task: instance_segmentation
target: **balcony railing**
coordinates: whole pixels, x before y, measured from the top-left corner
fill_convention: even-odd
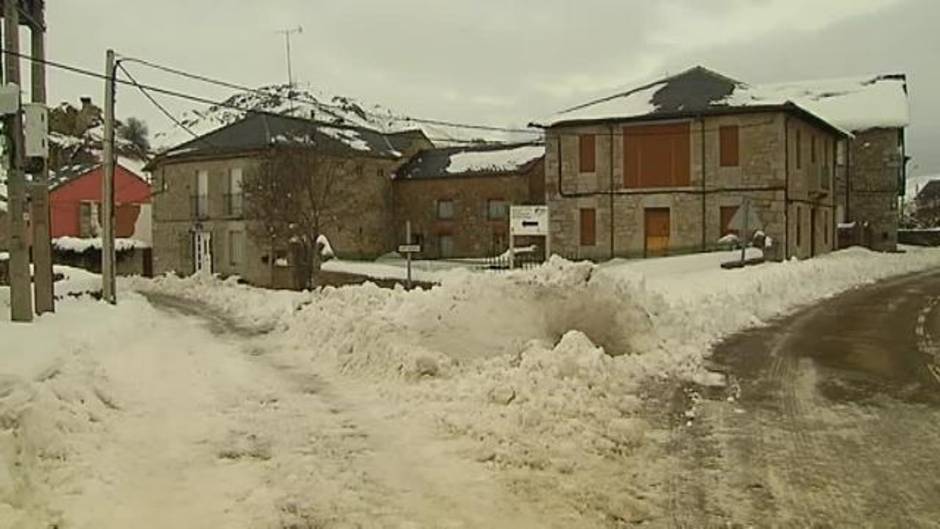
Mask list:
[[[191,213],[193,218],[198,219],[208,219],[208,195],[193,195],[191,198]]]
[[[244,212],[244,198],[242,193],[230,193],[224,195],[225,215],[229,217],[242,217]]]

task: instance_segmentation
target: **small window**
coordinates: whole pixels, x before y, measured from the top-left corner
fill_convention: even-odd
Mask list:
[[[596,210],[592,208],[580,209],[580,246],[592,246],[596,245]]]
[[[836,163],[841,166],[846,164],[846,141],[837,141],[836,144]]]
[[[735,167],[739,165],[739,127],[735,125],[731,126],[721,126],[719,130],[720,132],[720,165],[723,167]]]
[[[814,164],[817,162],[817,139],[815,135],[812,135],[810,145],[811,163]]]
[[[795,145],[796,163],[796,168],[799,169],[802,167],[802,141],[801,132],[798,128],[795,135],[796,137]]]
[[[823,236],[824,240],[824,244],[828,246],[829,244],[829,240],[830,224],[829,217],[830,213],[826,210],[824,213],[824,231]]]
[[[507,201],[496,199],[491,199],[487,201],[487,216],[488,220],[503,220],[508,218],[509,205]]]
[[[596,169],[596,136],[593,134],[583,134],[579,136],[579,169],[581,173],[593,173]]]
[[[376,173],[378,177],[384,177],[385,175],[384,169],[380,167],[379,169],[378,167]]]
[[[454,243],[453,236],[449,234],[440,234],[438,238],[439,242],[439,247],[440,257],[445,258],[454,257]]]
[[[449,220],[454,218],[454,204],[453,200],[437,200],[437,218],[443,220]]]
[[[356,176],[360,176],[361,177],[364,173],[364,168],[363,164],[357,164],[355,167],[354,171]]]

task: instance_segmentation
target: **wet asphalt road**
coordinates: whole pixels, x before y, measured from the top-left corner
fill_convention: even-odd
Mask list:
[[[772,325],[732,337],[716,349],[712,367],[729,375],[729,387],[690,399],[697,402],[694,420],[679,427],[673,449],[678,461],[672,491],[672,527],[801,527],[940,528],[940,272],[929,272],[892,280],[853,291],[809,308]]]

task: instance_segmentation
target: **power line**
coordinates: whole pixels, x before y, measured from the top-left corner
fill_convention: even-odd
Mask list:
[[[171,121],[176,125],[196,138],[200,136],[175,117],[147,91],[144,87],[139,84],[131,73],[118,61],[118,66],[120,69],[150,102],[155,106]]]
[[[112,81],[118,84],[134,87],[138,89],[176,98],[195,102],[215,107],[228,109],[246,113],[280,118],[289,117],[314,122],[316,121],[253,108],[242,107],[226,101],[219,101],[181,91],[164,88],[150,84],[138,83],[116,77]],[[2,53],[73,73],[106,81],[112,80],[109,76],[95,71],[47,59],[40,59],[24,54],[3,48]],[[464,140],[452,138],[443,138],[427,137],[432,141],[450,142],[474,145],[482,143],[477,140]],[[519,141],[493,142],[486,141],[482,144],[489,145],[515,144]],[[268,96],[273,94],[261,92]],[[345,125],[337,124],[336,126],[342,127]],[[341,116],[334,116],[341,119]]]
[[[506,133],[539,135],[541,133],[533,130],[473,124],[451,121],[403,116],[388,115],[361,109],[364,114],[377,118],[384,119],[390,118],[424,124],[493,132],[502,132]],[[148,60],[131,57],[123,57],[123,61],[136,63],[165,72],[223,87],[268,97],[275,94],[265,91],[210,77],[159,64]],[[342,106],[323,102],[311,97],[301,97],[291,96],[289,89],[286,98],[288,101],[305,103],[328,109],[339,110],[345,110]]]

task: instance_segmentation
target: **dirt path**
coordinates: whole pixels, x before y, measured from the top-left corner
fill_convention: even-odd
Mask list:
[[[678,427],[674,447],[679,462],[676,474],[674,527],[815,527],[940,528],[940,380],[938,376],[940,333],[940,274],[934,272],[901,278],[845,294],[769,326],[732,337],[715,350],[715,368],[729,373],[730,386],[699,401],[693,422]]]
[[[277,516],[281,527],[482,528],[553,528],[552,522],[540,519],[539,513],[499,487],[486,468],[468,458],[469,444],[436,436],[428,425],[410,416],[396,404],[382,400],[369,387],[313,371],[313,367],[273,353],[264,329],[244,328],[197,303],[164,295],[148,295],[150,302],[182,323],[199,325],[235,357],[216,362],[240,365],[250,373],[257,396],[248,404],[229,411],[234,424],[226,424],[228,447],[214,454],[221,463],[242,466],[253,481],[265,483],[264,491],[245,491],[245,500],[255,504],[252,521],[266,511],[265,517]],[[168,478],[180,471],[159,458],[147,459],[144,474],[163,467]],[[164,433],[173,438],[187,429],[168,421]],[[186,493],[164,481],[147,487],[161,491],[177,489],[174,494]],[[225,527],[270,527],[259,523],[243,520]],[[185,423],[201,427],[215,419],[199,416]],[[129,438],[119,444],[133,451],[141,440]],[[204,443],[195,436],[178,442],[191,445]],[[224,385],[236,381],[224,379],[217,382]],[[275,510],[256,507],[275,504]],[[203,527],[184,523],[175,527]],[[152,420],[148,412],[140,420]],[[168,441],[150,440],[149,445]],[[201,413],[202,406],[196,406],[194,412]],[[150,501],[152,495],[140,499]]]

